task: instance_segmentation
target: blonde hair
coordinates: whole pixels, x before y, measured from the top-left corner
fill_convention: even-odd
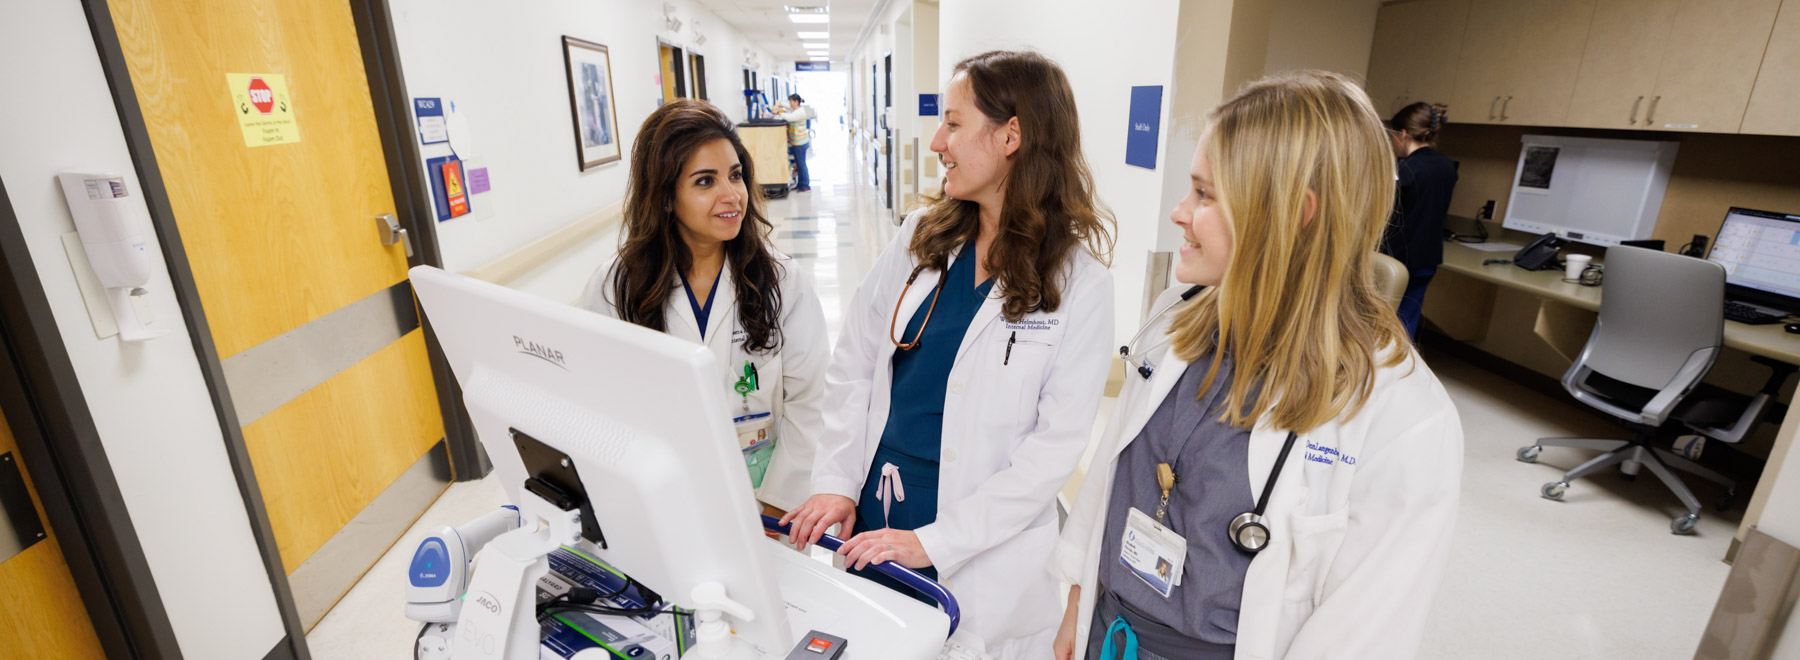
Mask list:
[[[1211,166],[1218,203],[1232,236],[1232,258],[1221,280],[1178,316],[1171,331],[1174,352],[1191,364],[1213,355],[1201,392],[1211,388],[1225,353],[1233,357],[1234,371],[1223,420],[1242,429],[1260,424],[1301,433],[1339,418],[1353,418],[1370,395],[1377,369],[1399,365],[1409,354],[1405,330],[1373,285],[1372,258],[1393,206],[1396,166],[1386,130],[1365,93],[1349,79],[1329,72],[1299,71],[1261,78],[1211,112],[1201,146]],[[1309,190],[1316,194],[1317,208],[1310,222],[1303,221]]]

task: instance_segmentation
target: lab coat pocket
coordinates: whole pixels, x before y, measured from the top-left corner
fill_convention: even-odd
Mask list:
[[[1016,393],[1016,412],[1012,422],[1029,428],[1036,423],[1036,409],[1050,364],[1057,347],[1052,343],[1009,337],[1001,339],[999,348],[1003,358],[1001,372],[1003,392]]]
[[[1297,603],[1304,603],[1309,610],[1322,598],[1325,575],[1343,539],[1348,520],[1348,509],[1332,513],[1317,515],[1292,515],[1289,519],[1287,534],[1291,535],[1292,550],[1284,593],[1284,607],[1291,607]]]

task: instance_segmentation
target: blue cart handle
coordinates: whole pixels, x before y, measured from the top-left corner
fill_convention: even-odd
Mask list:
[[[894,579],[937,602],[942,610],[950,619],[949,634],[953,635],[960,624],[960,608],[955,598],[947,589],[937,582],[912,569],[895,562],[870,563],[870,568]],[[782,534],[788,534],[790,526],[780,524],[779,519],[768,515],[761,515],[764,529]],[[844,544],[843,540],[828,534],[823,534],[816,544],[835,553]]]

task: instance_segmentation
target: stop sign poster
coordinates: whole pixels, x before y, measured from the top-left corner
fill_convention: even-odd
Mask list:
[[[300,138],[291,98],[283,74],[240,74],[226,73],[232,103],[231,112],[236,117],[247,147],[258,147],[298,142]]]

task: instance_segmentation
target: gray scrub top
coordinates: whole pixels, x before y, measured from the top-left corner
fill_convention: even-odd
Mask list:
[[[1233,547],[1227,536],[1229,521],[1255,507],[1247,472],[1250,431],[1230,426],[1219,420],[1234,373],[1232,360],[1225,358],[1209,391],[1195,399],[1212,359],[1208,355],[1190,365],[1132,443],[1125,448],[1118,459],[1104,533],[1099,578],[1103,587],[1141,614],[1185,636],[1213,644],[1234,645],[1244,578],[1252,556]],[[1161,493],[1156,476],[1157,463],[1170,462],[1178,480],[1171,492],[1165,524],[1185,538],[1188,546],[1183,580],[1166,599],[1118,561],[1128,509],[1134,506],[1154,519]]]

